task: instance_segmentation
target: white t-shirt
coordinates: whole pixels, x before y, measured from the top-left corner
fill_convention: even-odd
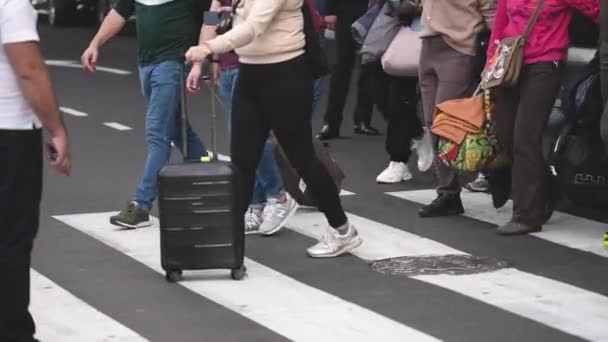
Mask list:
[[[32,5],[30,0],[0,0],[0,116],[0,129],[10,130],[33,129],[33,127],[41,127],[41,123],[27,102],[22,93],[17,82],[15,74],[5,53],[5,44],[33,41],[39,41],[36,25],[37,21],[37,14]]]

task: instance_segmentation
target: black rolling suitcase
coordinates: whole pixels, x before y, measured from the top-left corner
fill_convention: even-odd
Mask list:
[[[232,178],[233,170],[231,164],[218,161],[216,157],[217,153],[215,138],[216,98],[213,86],[209,86],[211,93],[211,129],[214,157],[207,161],[186,161],[184,156],[184,163],[167,165],[160,170],[158,178],[161,264],[166,273],[166,279],[172,283],[180,280],[183,270],[230,269],[232,278],[239,281],[247,275],[244,263],[244,234],[243,219],[234,217],[232,205]],[[183,155],[187,156],[186,124],[187,120],[185,81],[182,74],[181,112]]]

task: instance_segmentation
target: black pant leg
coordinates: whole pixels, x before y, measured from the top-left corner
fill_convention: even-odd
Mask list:
[[[351,29],[352,23],[365,13],[365,9],[360,4],[346,6],[337,14],[338,20],[335,33],[336,45],[337,62],[330,79],[328,103],[324,118],[325,123],[326,123],[335,130],[339,130],[343,119],[343,112],[350,85],[357,49],[357,45],[353,38]]]
[[[35,331],[35,324],[29,311],[30,295],[30,276],[31,254],[35,237],[38,231],[39,221],[39,211],[42,188],[42,136],[40,130],[18,131],[0,131],[0,268],[5,275],[0,282],[0,341],[13,342],[32,342]]]
[[[291,61],[267,66],[269,75],[281,75],[281,78],[275,78],[268,81],[262,91],[261,100],[264,111],[271,117],[271,126],[277,140],[283,148],[288,159],[302,178],[316,200],[320,211],[324,213],[330,225],[335,228],[347,223],[347,219],[341,204],[338,191],[328,171],[319,160],[314,152],[310,116],[312,104],[313,78],[305,59],[299,57]]]
[[[418,95],[417,90],[417,78],[393,77],[389,76],[388,107],[388,124],[385,145],[391,161],[402,162],[407,163],[411,155],[411,147],[413,139],[419,137],[423,132],[422,124],[417,114]]]
[[[252,198],[255,181],[256,171],[267,139],[269,134],[270,122],[260,105],[259,96],[259,89],[268,75],[264,75],[257,70],[256,66],[241,64],[234,91],[231,125],[231,143],[230,148],[232,165],[234,166],[233,191],[234,224],[239,228],[239,234],[240,240],[236,243],[244,245],[244,217]]]

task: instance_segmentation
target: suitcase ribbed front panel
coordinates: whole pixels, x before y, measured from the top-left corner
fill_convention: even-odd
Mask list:
[[[161,249],[163,268],[183,270],[193,269],[232,268],[240,266],[240,261],[236,260],[236,256],[235,233],[232,209],[232,170],[226,163],[195,163],[193,164],[181,164],[166,166],[159,174],[159,202],[161,237]]]

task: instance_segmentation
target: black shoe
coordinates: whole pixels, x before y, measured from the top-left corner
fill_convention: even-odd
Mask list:
[[[328,125],[326,124],[316,136],[317,139],[322,140],[329,140],[337,138],[339,138],[339,132]]]
[[[497,229],[498,234],[505,236],[525,235],[531,233],[540,232],[542,229],[542,227],[532,227],[525,224],[512,221],[502,226]]]
[[[375,136],[380,135],[380,132],[375,128],[369,125],[362,123],[360,123],[355,125],[354,129],[354,133],[362,135],[366,135]]]
[[[463,214],[464,210],[461,199],[459,194],[441,194],[431,203],[421,208],[419,212],[419,216],[425,218],[433,217],[454,216]]]
[[[493,204],[496,209],[502,208],[506,203],[509,199],[511,195],[511,176],[510,169],[503,169],[501,170],[493,170],[487,173],[487,178],[488,182]]]

